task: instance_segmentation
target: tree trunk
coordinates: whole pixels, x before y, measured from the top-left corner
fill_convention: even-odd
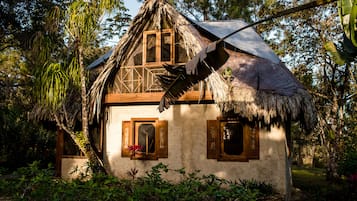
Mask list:
[[[328,158],[327,173],[326,175],[328,180],[334,181],[339,179],[338,168],[338,154],[340,153],[339,146],[340,141],[342,134],[343,116],[343,112],[341,107],[339,104],[337,95],[334,95],[333,100],[333,104],[331,112],[334,117],[331,123],[332,123],[331,128],[332,135],[333,135],[328,147]]]
[[[333,148],[330,148],[329,152],[328,163],[326,176],[328,181],[334,181],[338,179],[339,177],[337,171],[338,165],[337,167],[336,152]]]
[[[298,166],[302,166],[303,165],[303,161],[302,150],[303,145],[299,142],[298,145],[298,157],[297,164]]]
[[[86,156],[87,156],[91,168],[94,173],[99,172],[106,173],[102,160],[100,158],[93,147],[94,146],[91,142],[91,137],[89,131],[88,110],[87,106],[88,106],[87,96],[86,81],[86,75],[85,68],[83,60],[83,49],[80,45],[78,48],[78,56],[80,68],[81,87],[82,117],[82,125],[83,139],[84,141],[81,148]]]

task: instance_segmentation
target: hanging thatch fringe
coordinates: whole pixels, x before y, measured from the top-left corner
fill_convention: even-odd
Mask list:
[[[305,89],[298,89],[296,94],[290,97],[288,96],[283,96],[262,91],[256,91],[249,89],[244,89],[240,88],[231,94],[228,99],[222,100],[218,99],[217,90],[212,91],[213,95],[218,106],[222,112],[229,112],[233,111],[241,116],[245,117],[250,120],[259,120],[268,125],[277,120],[280,121],[286,121],[290,119],[296,120],[300,120],[305,129],[309,131],[313,128],[316,122],[315,109],[312,103],[311,97]],[[236,98],[235,96],[240,96],[240,98]]]

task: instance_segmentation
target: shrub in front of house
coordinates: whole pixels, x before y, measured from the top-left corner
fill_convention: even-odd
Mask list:
[[[347,149],[339,163],[339,173],[348,177],[348,176],[352,175],[357,174],[357,150],[351,149]]]
[[[9,177],[0,181],[0,195],[11,200],[59,200],[63,201],[78,200],[131,200],[135,201],[156,200],[162,201],[171,200],[193,201],[202,200],[208,201],[212,200],[238,200],[242,201],[261,200],[274,194],[272,186],[263,182],[251,181],[243,180],[245,181],[234,182],[221,179],[213,175],[200,175],[198,170],[187,174],[184,169],[176,170],[169,169],[168,166],[161,163],[155,166],[142,177],[135,177],[135,175],[131,175],[133,179],[129,180],[119,179],[115,177],[101,174],[92,175],[90,179],[80,179],[68,181],[53,177],[53,172],[52,168],[44,169],[39,169],[36,162],[25,168],[20,168]],[[173,174],[176,173],[182,175],[182,180],[176,184],[163,179],[164,174]],[[132,173],[137,171],[130,170]]]

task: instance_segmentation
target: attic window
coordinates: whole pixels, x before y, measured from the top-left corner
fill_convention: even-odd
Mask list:
[[[157,61],[156,56],[156,45],[157,47],[156,40],[156,35],[155,33],[153,34],[147,34],[146,37],[146,62],[155,62]]]
[[[155,160],[159,158],[168,158],[167,125],[167,121],[161,120],[156,119],[158,118],[133,118],[129,121],[123,121],[122,126],[122,157],[129,157],[132,159],[151,160]]]
[[[165,30],[157,31],[145,31],[143,34],[143,48],[144,54],[143,63],[146,64],[154,64],[163,62],[168,63],[172,63],[174,62],[173,51],[174,53],[173,43],[174,35],[172,30],[170,29],[163,29]]]
[[[162,33],[161,36],[161,61],[171,61],[172,49],[172,38],[171,33]]]
[[[254,124],[250,123],[246,123],[237,119],[221,119],[217,120],[207,120],[207,159],[216,159],[222,161],[247,161],[251,159],[259,159],[259,131],[258,127]]]
[[[183,44],[184,44],[184,42],[182,36],[179,34],[175,34],[175,52],[174,50],[175,58],[175,63],[186,63],[188,60],[187,52]]]

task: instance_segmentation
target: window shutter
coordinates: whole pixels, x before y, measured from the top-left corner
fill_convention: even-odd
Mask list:
[[[217,159],[218,148],[219,144],[219,121],[217,120],[207,120],[207,159]]]
[[[164,120],[157,120],[156,123],[156,139],[158,140],[156,144],[158,146],[156,146],[158,151],[157,154],[158,158],[168,158],[168,121]]]
[[[131,151],[128,149],[130,145],[133,145],[132,133],[131,128],[131,121],[123,121],[122,124],[122,141],[121,156],[124,157],[130,157],[131,155]]]
[[[245,125],[245,132],[244,132],[247,136],[247,158],[250,159],[259,159],[259,127],[256,125],[253,126]]]

